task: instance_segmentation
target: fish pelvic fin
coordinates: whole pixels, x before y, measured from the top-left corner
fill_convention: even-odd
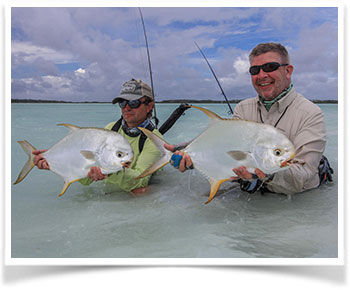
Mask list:
[[[36,150],[28,141],[24,140],[25,141],[18,141],[18,142],[26,154],[27,154],[28,158],[27,162],[25,163],[16,180],[14,183],[14,184],[18,184],[19,183],[27,176],[34,166],[34,156],[32,153],[32,151]]]
[[[224,120],[224,119],[215,113],[207,109],[200,107],[192,105],[190,106],[193,108],[195,108],[203,112],[208,116],[211,121]]]
[[[139,128],[151,141],[157,148],[160,152],[160,158],[151,165],[144,171],[138,176],[134,179],[140,179],[149,175],[160,169],[169,163],[172,153],[164,148],[164,144],[167,144],[167,142],[147,129],[139,127]]]
[[[207,204],[214,198],[222,183],[227,181],[230,179],[223,179],[219,180],[210,180],[211,188],[210,194],[208,200],[204,203]]]
[[[59,123],[61,124],[57,124],[57,126],[62,126],[66,127],[72,131],[76,130],[81,129],[81,127],[74,125],[66,123]]]
[[[77,180],[69,181],[65,181],[64,185],[61,192],[60,192],[59,196],[62,196],[66,191],[71,184],[81,179],[75,179]]]

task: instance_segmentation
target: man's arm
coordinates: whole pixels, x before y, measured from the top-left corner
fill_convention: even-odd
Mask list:
[[[269,183],[268,187],[270,191],[288,194],[305,191],[305,190],[317,187],[319,183],[318,172],[318,166],[324,151],[326,143],[326,134],[323,114],[320,110],[318,113],[314,114],[307,119],[298,133],[292,141],[295,147],[296,155],[293,160],[294,162],[287,170],[275,173],[274,178]]]

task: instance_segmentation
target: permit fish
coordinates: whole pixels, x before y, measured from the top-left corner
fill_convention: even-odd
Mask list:
[[[209,203],[213,199],[222,183],[229,180],[231,176],[237,176],[231,169],[243,166],[245,166],[249,172],[253,173],[257,167],[266,174],[270,174],[287,169],[295,155],[295,150],[293,145],[289,139],[277,129],[270,125],[239,119],[226,119],[219,116],[210,110],[192,105],[192,107],[202,111],[210,118],[210,125],[188,144],[184,150],[185,153],[189,154],[193,162],[193,166],[203,174],[210,183],[211,186],[209,198],[205,204]],[[173,153],[164,149],[164,145],[166,141],[160,138],[145,128],[138,128],[145,133],[156,146],[161,153],[161,157],[141,174],[136,178],[141,178],[154,172],[169,163],[171,157]]]
[[[69,124],[56,124],[59,126],[64,126],[70,129],[69,133],[41,155],[47,160],[51,171],[63,178],[64,182],[63,188],[59,195],[62,196],[71,184],[87,176],[91,166],[96,166],[100,167],[103,174],[108,174],[117,172],[129,166],[133,158],[133,152],[131,147],[126,138],[116,132],[106,129],[90,127],[80,127]],[[25,178],[34,166],[34,156],[31,151],[37,150],[27,141],[18,141],[24,151],[28,156],[28,160],[19,174],[17,179],[13,184],[17,184]]]

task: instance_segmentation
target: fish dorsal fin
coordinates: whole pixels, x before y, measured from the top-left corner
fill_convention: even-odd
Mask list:
[[[57,126],[64,126],[71,130],[72,131],[76,130],[81,129],[81,127],[74,125],[66,123],[59,123],[61,124],[57,124]]]
[[[240,161],[244,160],[248,158],[250,158],[250,154],[249,152],[237,151],[233,151],[235,150],[227,152],[228,155],[234,159],[238,161]]]
[[[220,120],[224,120],[224,119],[215,113],[207,109],[200,107],[192,105],[190,106],[192,107],[202,111],[203,112],[209,117],[209,119],[213,122]]]

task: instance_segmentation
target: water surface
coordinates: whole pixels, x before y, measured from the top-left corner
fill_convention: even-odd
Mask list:
[[[62,197],[57,197],[63,185],[62,179],[51,172],[35,169],[19,184],[11,187],[11,258],[290,258],[338,258],[338,209],[338,181],[337,174],[338,138],[337,105],[331,104],[320,105],[325,114],[328,139],[326,154],[336,172],[333,183],[295,196],[291,200],[282,195],[250,195],[240,190],[236,184],[226,183],[216,198],[205,206],[210,185],[195,169],[182,174],[168,165],[152,178],[150,194],[138,197],[104,186],[102,181],[87,187],[75,182]],[[80,126],[102,127],[120,117],[120,108],[109,104],[12,104],[11,147],[11,182],[13,183],[26,160],[26,156],[16,141],[26,139],[38,149],[48,148],[67,134],[67,128],[55,126],[59,123],[69,123]],[[190,108],[164,137],[170,144],[190,140],[208,125],[208,118],[200,111]],[[157,104],[157,113],[161,123],[170,115],[177,104]],[[224,117],[228,117],[226,104],[204,104],[203,106]]]

